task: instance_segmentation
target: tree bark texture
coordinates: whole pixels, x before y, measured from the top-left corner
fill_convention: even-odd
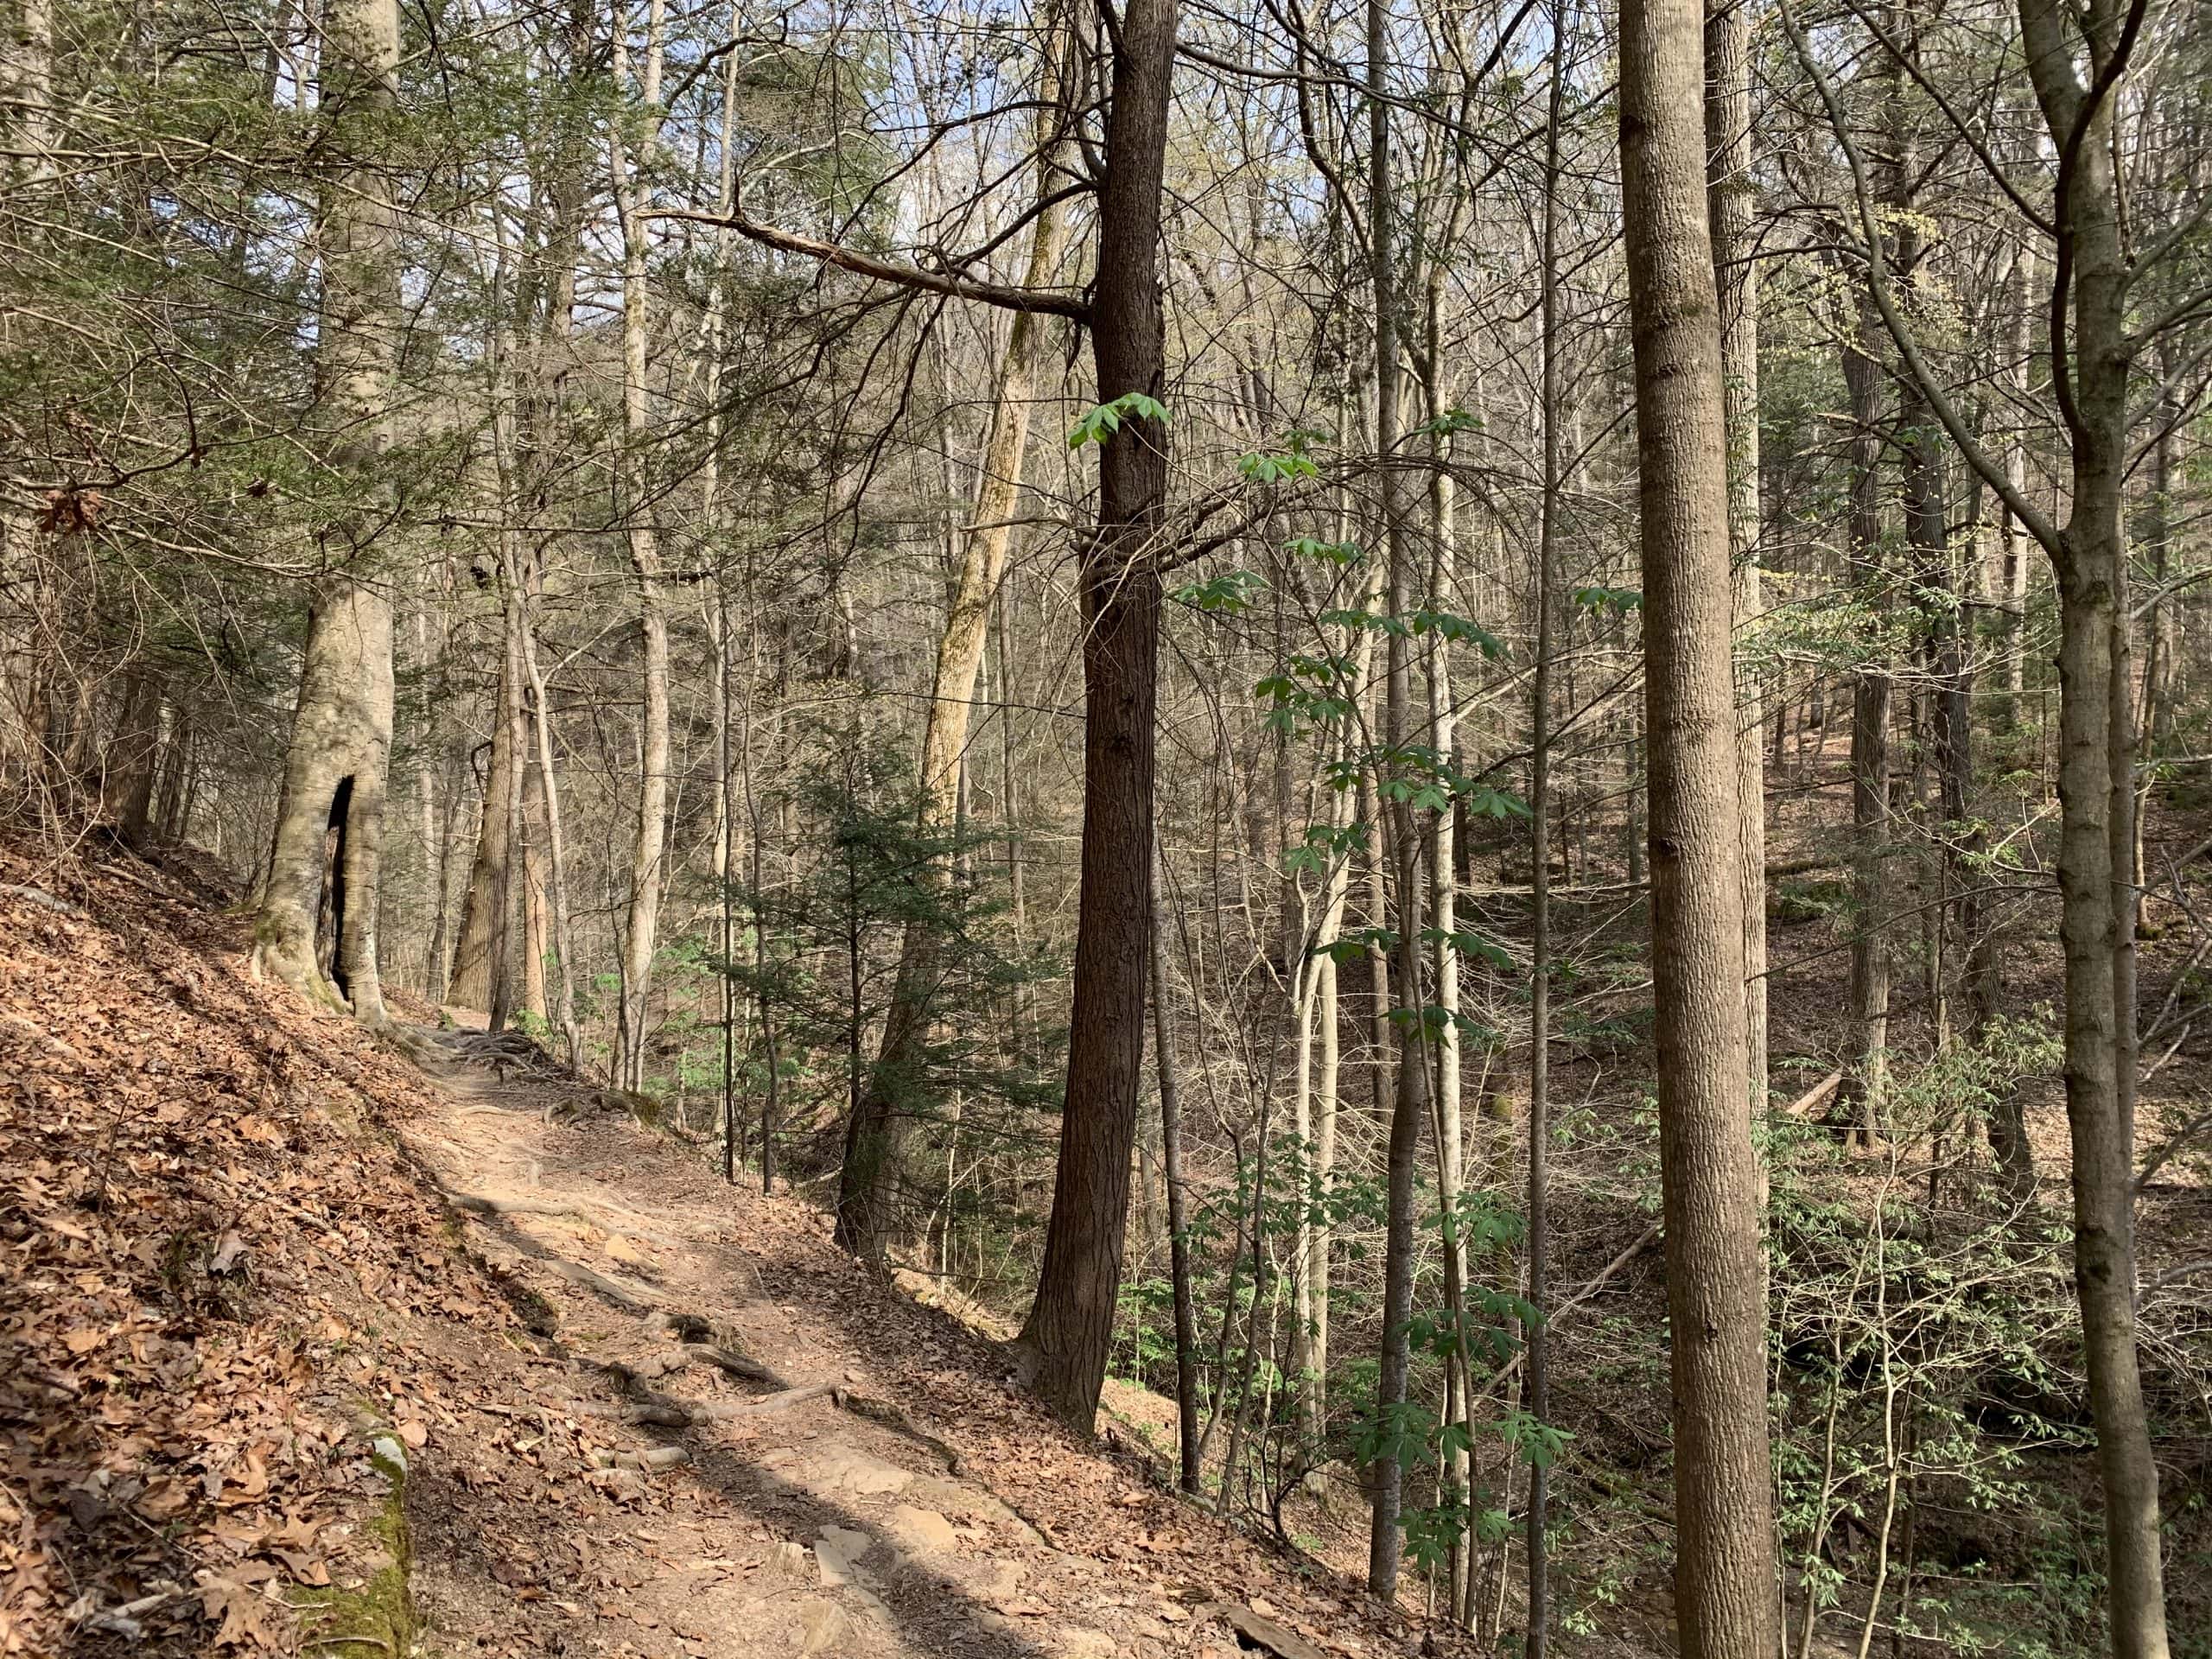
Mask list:
[[[1758,666],[1743,661],[1745,635],[1759,626],[1765,600],[1759,562],[1761,535],[1758,336],[1759,312],[1753,219],[1755,196],[1750,0],[1708,0],[1704,26],[1707,56],[1706,124],[1708,207],[1719,308],[1729,450],[1729,526],[1738,660],[1737,672],[1747,1054],[1751,1110],[1759,1117],[1767,1107],[1768,1003],[1765,873],[1764,685]]]
[[[1878,1130],[1886,1084],[1890,986],[1886,899],[1890,833],[1890,754],[1891,680],[1886,641],[1877,641],[1853,677],[1850,764],[1853,812],[1853,919],[1848,996],[1857,1052],[1837,1105],[1840,1114],[1856,1110],[1862,1132],[1870,1141]],[[1861,317],[1860,335],[1845,347],[1843,367],[1853,425],[1848,540],[1852,584],[1877,615],[1886,609],[1886,575],[1881,543],[1878,464],[1882,448],[1878,401],[1882,371],[1869,350],[1868,320]]]
[[[507,998],[508,938],[512,929],[517,840],[525,739],[520,658],[517,637],[522,595],[503,582],[502,638],[479,836],[462,906],[461,921],[446,1001],[463,1008],[488,1011]]]
[[[624,440],[619,464],[618,493],[639,602],[641,713],[637,823],[622,945],[616,1061],[618,1086],[634,1091],[644,1089],[650,1019],[649,1009],[664,862],[671,758],[668,620],[664,574],[645,453],[652,427],[647,393],[648,241],[640,167],[619,132],[611,149],[623,251],[621,322]],[[646,144],[657,132],[662,41],[657,6],[638,90],[650,123]],[[618,79],[629,81],[625,24],[617,23],[615,53]]]
[[[2136,1342],[2133,1184],[2134,1096],[2137,1074],[2133,880],[2134,744],[2124,515],[2130,421],[2129,262],[2120,221],[2120,186],[2112,159],[2110,80],[2098,97],[2080,80],[2071,23],[2077,17],[2096,65],[2121,63],[2125,8],[2098,0],[2071,17],[2052,0],[2019,0],[2029,72],[2060,155],[2057,210],[2059,256],[2071,273],[2073,329],[2052,329],[2053,380],[2072,442],[2071,515],[2053,550],[2061,612],[2060,674],[2061,931],[2065,968],[2065,1081],[2072,1160],[2075,1277],[2104,1502],[2111,1643],[2117,1659],[2167,1659],[2158,1473],[2151,1448]]]
[[[1706,185],[1701,9],[1688,0],[1626,0],[1621,21],[1621,110],[1624,211],[1637,380],[1649,767],[1653,958],[1673,1405],[1677,1554],[1675,1609],[1683,1653],[1692,1659],[1769,1659],[1777,1643],[1758,1168],[1748,1128],[1738,741],[1731,659],[1727,423]]]
[[[351,503],[324,537],[330,565],[313,602],[270,867],[257,922],[253,965],[312,994],[346,1004],[365,1023],[384,1023],[376,931],[385,807],[394,709],[391,600],[370,544],[373,514]],[[332,429],[325,451],[334,473],[354,493],[372,491],[385,442],[398,290],[391,212],[368,155],[393,104],[401,35],[394,0],[339,0],[325,22],[320,92],[337,152],[350,157],[322,200],[323,289],[317,377],[319,401]]]
[[[1392,868],[1391,957],[1407,1017],[1399,1021],[1395,1084],[1388,1132],[1383,1282],[1375,1420],[1392,1447],[1368,1468],[1372,1505],[1368,1577],[1369,1592],[1388,1604],[1395,1597],[1403,1547],[1401,1522],[1404,1473],[1394,1431],[1408,1402],[1415,1255],[1414,1205],[1419,1143],[1430,1111],[1427,1022],[1421,1016],[1426,861],[1413,813],[1402,800],[1387,799],[1381,816],[1387,830],[1386,856]],[[1386,73],[1389,29],[1385,0],[1368,0],[1366,39],[1370,176],[1367,200],[1370,283],[1375,315],[1376,429],[1389,615],[1403,618],[1415,607],[1404,477],[1395,454],[1399,438],[1399,296]],[[1395,628],[1388,637],[1384,679],[1384,746],[1395,754],[1414,739],[1411,641]],[[1388,1054],[1383,1009],[1378,1008],[1377,1042]]]
[[[1141,1062],[1150,933],[1157,658],[1162,594],[1154,545],[1167,491],[1167,433],[1157,422],[1129,419],[1100,447],[1099,524],[1081,554],[1079,584],[1084,626],[1084,804],[1067,1085],[1052,1208],[1036,1298],[1015,1344],[1021,1372],[1054,1415],[1085,1434],[1094,1425],[1117,1300]],[[1159,276],[1161,198],[1178,16],[1177,0],[1135,0],[1125,9],[1113,59],[1099,218],[1098,278],[1090,317],[1098,397],[1103,404],[1135,391],[1159,397],[1165,386],[1165,327]]]

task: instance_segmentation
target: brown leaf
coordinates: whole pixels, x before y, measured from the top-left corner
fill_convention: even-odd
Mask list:
[[[220,1275],[231,1272],[245,1247],[245,1242],[240,1234],[234,1230],[224,1231],[207,1263],[207,1271],[210,1275]]]
[[[332,1582],[326,1562],[322,1559],[297,1550],[278,1548],[274,1552],[283,1561],[296,1580],[308,1586],[325,1587]]]
[[[216,1646],[278,1650],[283,1645],[282,1633],[275,1608],[247,1585],[234,1579],[210,1575],[201,1582],[200,1592],[203,1611],[209,1619],[221,1621],[214,1639]]]

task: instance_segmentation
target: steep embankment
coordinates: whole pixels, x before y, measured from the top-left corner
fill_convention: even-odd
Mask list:
[[[245,975],[240,930],[168,874],[137,863],[47,865],[0,859],[0,1651],[184,1652],[218,1647],[327,1653],[535,1654],[965,1656],[1398,1653],[1419,1639],[1340,1581],[1241,1537],[1152,1484],[1143,1468],[1076,1444],[1009,1387],[990,1345],[837,1255],[810,1209],[724,1187],[688,1148],[633,1122],[516,1046],[417,1029],[382,1042]]]

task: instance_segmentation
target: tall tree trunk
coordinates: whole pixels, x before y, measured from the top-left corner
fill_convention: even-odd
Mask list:
[[[1850,754],[1853,817],[1853,911],[1849,990],[1853,1037],[1858,1047],[1836,1109],[1847,1122],[1854,1109],[1870,1145],[1878,1129],[1886,1084],[1890,987],[1886,895],[1890,834],[1889,734],[1891,682],[1886,642],[1877,639],[1865,645],[1866,662],[1854,672]],[[1852,425],[1848,541],[1852,585],[1877,613],[1886,609],[1886,577],[1881,548],[1878,463],[1882,448],[1878,401],[1882,377],[1861,317],[1859,335],[1845,346],[1843,367]]]
[[[1100,446],[1099,524],[1080,554],[1085,699],[1084,824],[1067,1087],[1052,1208],[1036,1299],[1015,1344],[1020,1370],[1050,1410],[1080,1433],[1093,1427],[1117,1300],[1141,1058],[1151,914],[1157,650],[1162,596],[1155,548],[1167,491],[1167,430],[1158,422],[1132,417]],[[1100,403],[1135,392],[1158,398],[1165,386],[1165,327],[1158,271],[1163,176],[1178,18],[1178,0],[1130,0],[1114,48],[1099,208],[1098,272],[1090,316]]]
[[[2001,508],[2001,535],[2005,565],[2004,685],[2006,696],[1998,702],[1998,723],[2008,734],[2017,728],[2024,686],[2025,611],[2034,543],[2027,529],[2008,503]],[[2037,238],[2024,232],[2013,249],[2005,284],[2011,321],[2005,377],[2012,395],[2024,404],[2030,397],[2033,377]],[[2005,447],[2005,474],[2013,496],[2024,495],[2027,483],[2027,448],[2024,437],[2009,437]]]
[[[372,543],[378,516],[364,501],[324,533],[328,572],[320,580],[312,608],[270,868],[257,921],[253,965],[312,994],[345,1003],[365,1023],[383,1024],[376,925],[394,702],[391,601]],[[325,453],[334,474],[364,496],[372,491],[387,436],[388,402],[397,351],[392,321],[398,302],[396,236],[379,170],[361,164],[335,178],[322,203],[323,288],[317,373],[318,400],[333,431]],[[319,104],[335,129],[334,154],[370,154],[395,99],[400,25],[395,0],[334,0],[323,31]],[[327,960],[318,949],[319,935],[332,940]]]
[[[2060,257],[2071,265],[2073,329],[2053,328],[2053,379],[2072,441],[2071,515],[2053,550],[2061,610],[2060,879],[2066,995],[2065,1077],[2072,1157],[2075,1275],[2104,1499],[2111,1641],[2116,1659],[2167,1659],[2158,1473],[2150,1443],[2136,1343],[2133,1151],[2137,1057],[2133,871],[2134,750],[2124,508],[2128,461],[2130,354],[2128,290],[2133,273],[2123,238],[2112,138],[2113,81],[2122,66],[2123,6],[2101,0],[2072,15],[2051,0],[2019,0],[2028,66],[2062,161],[2057,197]],[[2071,40],[2077,15],[2101,72],[2095,95],[2081,83]]]
[[[1683,1651],[1695,1659],[1770,1659],[1777,1643],[1758,1168],[1748,1126],[1738,738],[1730,652],[1728,428],[1706,184],[1701,8],[1692,0],[1625,0],[1620,32],[1623,201],[1635,348],[1650,785],[1649,850],[1659,1105],[1673,1402],[1676,1537],[1675,1611]]]
[[[1155,1073],[1161,1111],[1161,1146],[1171,1266],[1171,1291],[1174,1319],[1179,1435],[1179,1489],[1195,1497],[1200,1491],[1201,1461],[1198,1394],[1198,1343],[1189,1249],[1187,1196],[1183,1173],[1179,1085],[1168,995],[1164,929],[1155,874],[1149,959]]]
[[[946,835],[955,823],[976,687],[1021,491],[1037,368],[1046,340],[1047,318],[1025,311],[1014,315],[995,393],[970,530],[964,538],[956,587],[940,639],[922,745],[917,830],[924,842]],[[880,1260],[904,1229],[898,1192],[906,1131],[923,1104],[925,1054],[944,943],[934,919],[918,917],[906,925],[897,976],[877,1059],[848,1128],[836,1205],[836,1242],[863,1259]],[[1065,48],[1057,26],[1044,42],[1046,66],[1039,93],[1037,213],[1025,287],[1050,286],[1065,256],[1068,232],[1065,204],[1054,200],[1063,177],[1059,55]],[[921,884],[941,889],[950,878],[949,861],[933,858],[918,874]]]
[[[616,1061],[617,1086],[637,1092],[645,1088],[650,995],[663,881],[671,760],[668,625],[656,514],[646,471],[651,427],[647,382],[649,284],[642,161],[630,156],[628,142],[618,127],[610,147],[622,244],[621,336],[623,432],[617,467],[619,504],[639,598],[642,707],[637,825],[622,945]],[[651,0],[645,61],[632,89],[626,18],[617,17],[613,49],[617,79],[637,94],[645,116],[643,143],[649,149],[657,142],[664,28],[663,0]]]
[[[146,842],[151,824],[161,743],[162,686],[151,670],[142,667],[128,675],[115,734],[102,758],[103,804],[125,843],[137,846]]]
[[[1759,669],[1741,660],[1745,632],[1760,626],[1764,592],[1760,566],[1759,296],[1754,255],[1751,0],[1707,0],[1706,16],[1707,199],[1719,303],[1729,452],[1729,527],[1738,660],[1737,675],[1747,1050],[1751,1111],[1763,1118],[1768,1096],[1768,1013],[1765,871],[1764,689]]]
[[[1415,1260],[1414,1211],[1417,1153],[1430,1108],[1421,935],[1426,920],[1424,841],[1404,800],[1383,803],[1393,877],[1392,956],[1407,1017],[1401,1019],[1386,1160],[1384,1268],[1375,1421],[1392,1424],[1408,1402],[1411,1365],[1410,1338]],[[1376,374],[1375,412],[1389,616],[1405,618],[1417,606],[1403,477],[1396,450],[1399,436],[1399,305],[1387,77],[1389,37],[1386,0],[1368,0],[1366,39],[1370,169],[1367,204]],[[1401,1518],[1405,1466],[1395,1446],[1369,1467],[1372,1503],[1368,1579],[1369,1592],[1387,1604],[1395,1596],[1402,1551]],[[1414,740],[1411,643],[1402,628],[1392,628],[1386,645],[1384,745],[1394,754]]]
[[[1436,937],[1429,954],[1438,1018],[1433,1116],[1440,1207],[1446,1215],[1456,1215],[1465,1183],[1461,1052],[1457,1022],[1461,1012],[1460,960],[1458,944],[1456,822],[1448,808],[1432,819],[1426,853],[1432,902],[1427,931]],[[1431,425],[1430,529],[1432,556],[1427,589],[1434,607],[1449,607],[1459,589],[1456,481],[1450,470],[1452,447],[1446,420],[1450,411],[1441,379],[1441,277],[1433,275],[1427,287],[1427,338],[1423,372],[1424,412]],[[1451,762],[1458,744],[1450,641],[1439,632],[1427,640],[1428,744],[1435,754]],[[1463,1333],[1447,1363],[1446,1421],[1466,1424],[1472,1381]],[[1444,1273],[1448,1304],[1456,1320],[1462,1306],[1469,1261],[1455,1224],[1443,1230]],[[1471,1503],[1467,1522],[1452,1553],[1451,1602],[1461,1604],[1478,1541]],[[1442,1458],[1443,1477],[1452,1492],[1471,1497],[1469,1452],[1455,1446]]]
[[[480,831],[462,908],[461,925],[446,1000],[461,1007],[489,1011],[508,998],[507,945],[512,925],[516,826],[519,814],[524,727],[518,630],[523,596],[516,587],[503,581],[500,651]]]
[[[1552,43],[1540,251],[1541,474],[1535,588],[1535,640],[1531,690],[1529,809],[1532,901],[1526,1239],[1528,1298],[1537,1320],[1528,1333],[1524,1408],[1537,1425],[1548,1416],[1548,1181],[1551,926],[1550,874],[1552,621],[1554,583],[1563,480],[1560,430],[1563,396],[1560,372],[1557,240],[1565,53],[1560,26],[1565,6],[1555,0],[1552,11]],[[1548,1653],[1548,1469],[1543,1461],[1533,1461],[1525,1529],[1528,1581],[1525,1656],[1544,1659]]]
[[[1319,914],[1300,963],[1294,945],[1290,956],[1299,976],[1297,1071],[1294,1128],[1305,1149],[1306,1201],[1301,1206],[1294,1266],[1292,1371],[1298,1382],[1300,1427],[1309,1445],[1318,1444],[1324,1432],[1330,1285],[1331,1229],[1322,1211],[1333,1179],[1337,1135],[1338,1051],[1334,944],[1341,933],[1349,889],[1350,861],[1339,845],[1328,868]],[[1330,828],[1338,838],[1351,827],[1350,797],[1340,791],[1332,792]]]

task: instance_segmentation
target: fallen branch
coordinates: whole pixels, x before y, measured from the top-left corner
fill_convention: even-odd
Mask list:
[[[944,1460],[949,1472],[957,1478],[963,1473],[963,1456],[945,1441],[921,1428],[903,1408],[890,1402],[854,1394],[849,1390],[840,1393],[838,1402],[844,1410],[894,1429],[916,1443],[931,1450]]]
[[[583,1402],[574,1402],[567,1408],[573,1414],[615,1418],[627,1425],[682,1428],[778,1414],[801,1404],[837,1393],[835,1385],[820,1384],[785,1389],[774,1394],[740,1401],[705,1402],[648,1392],[646,1399],[623,1405]]]
[[[1654,1222],[1588,1281],[1547,1315],[1545,1325],[1548,1331],[1555,1330],[1569,1312],[1591,1298],[1637,1255],[1661,1236],[1661,1223]],[[1502,1382],[1524,1363],[1527,1351],[1525,1346],[1515,1353],[1492,1380]]]
[[[1844,1075],[1840,1069],[1831,1071],[1811,1088],[1784,1109],[1786,1115],[1794,1116],[1807,1114],[1823,1105],[1840,1088]]]
[[[0,893],[67,917],[81,919],[87,918],[88,913],[82,906],[36,887],[13,884],[0,884]]]

